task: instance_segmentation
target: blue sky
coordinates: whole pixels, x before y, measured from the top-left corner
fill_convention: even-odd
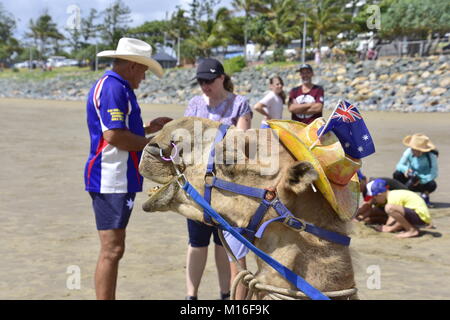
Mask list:
[[[35,19],[43,13],[47,9],[49,13],[57,24],[61,31],[64,31],[64,27],[72,14],[68,10],[71,5],[77,5],[81,10],[81,16],[85,16],[89,13],[90,8],[94,8],[98,11],[102,11],[115,1],[112,0],[0,0],[6,10],[13,15],[16,20],[17,24],[16,36],[21,39],[27,30],[30,19]],[[131,10],[132,26],[138,25],[149,20],[163,20],[166,16],[166,12],[170,12],[174,11],[176,6],[180,5],[184,8],[188,8],[188,4],[192,0],[122,0]],[[222,0],[220,5],[226,6],[230,4],[232,0]]]

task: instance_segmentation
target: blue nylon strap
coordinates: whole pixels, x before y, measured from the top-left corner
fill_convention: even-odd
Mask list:
[[[247,196],[262,199],[264,199],[265,193],[266,195],[266,190],[257,188],[250,187],[233,183],[234,182],[230,182],[214,177],[212,184],[212,186],[216,187],[220,189]]]
[[[246,234],[249,240],[253,241],[255,234],[256,229],[258,225],[259,225],[267,211],[270,207],[271,203],[268,201],[264,199],[252,217],[246,229]]]
[[[282,275],[286,279],[296,286],[301,291],[313,300],[330,300],[330,299],[308,283],[302,278],[256,247],[244,237],[235,230],[218,214],[214,210],[195,189],[190,183],[186,182],[183,188],[191,197],[194,201],[202,207],[204,211],[217,221],[221,226],[225,230],[232,234],[238,240],[243,243],[259,257],[267,263]]]
[[[210,154],[209,155],[207,167],[206,172],[208,174],[214,172],[215,166],[215,147],[225,136],[229,127],[229,125],[221,124],[218,129],[215,139],[214,143],[211,146]]]
[[[212,175],[215,170],[215,148],[216,144],[222,141],[227,132],[229,125],[221,124],[218,129],[216,135],[215,140],[211,147],[206,170],[206,175]],[[205,200],[210,204],[211,202],[212,185],[205,184],[204,195]],[[204,222],[212,224],[211,218],[208,214],[204,213]]]
[[[292,213],[280,201],[276,201],[272,206],[277,212],[280,216],[267,221],[261,225],[255,236],[261,238],[266,227],[271,223],[277,221],[282,221],[288,217],[287,225],[296,229],[300,229],[304,228],[305,231],[323,239],[343,245],[348,246],[350,245],[350,238],[344,235],[334,232],[323,229],[307,223],[301,221],[292,215]]]

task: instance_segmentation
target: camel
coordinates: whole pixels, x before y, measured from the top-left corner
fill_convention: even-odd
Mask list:
[[[216,144],[216,158],[220,149],[226,159],[233,158],[235,163],[224,161],[215,163],[215,175],[221,179],[244,185],[273,190],[286,207],[298,218],[313,225],[344,235],[348,234],[350,222],[340,218],[320,192],[315,191],[311,184],[318,178],[318,174],[309,162],[296,160],[292,155],[278,140],[270,129],[249,130],[244,132],[231,126],[223,140]],[[200,221],[204,219],[203,211],[181,188],[177,181],[177,170],[182,173],[195,189],[203,194],[207,161],[214,135],[220,123],[206,119],[184,117],[170,122],[154,135],[143,151],[138,170],[144,177],[162,185],[149,191],[149,199],[142,205],[145,212],[159,212],[174,211],[190,219]],[[290,228],[281,222],[275,222],[268,225],[262,237],[254,240],[254,245],[303,278],[313,286],[323,292],[329,292],[355,288],[354,274],[349,247],[321,239],[311,234]],[[221,190],[212,189],[211,205],[231,226],[246,227],[261,202],[257,199],[248,197]],[[296,290],[294,286],[263,261],[257,258],[255,278],[258,282],[281,288]],[[278,216],[273,209],[269,209],[262,222]],[[275,146],[272,150],[277,154],[259,154],[255,151]],[[274,161],[274,155],[277,161],[277,166],[271,170],[266,170]],[[172,154],[175,164],[162,160]],[[244,142],[240,144],[235,141],[236,137],[241,137]],[[355,294],[343,298],[357,298]],[[264,298],[264,294],[260,294],[257,298]],[[202,153],[195,155],[195,150]]]

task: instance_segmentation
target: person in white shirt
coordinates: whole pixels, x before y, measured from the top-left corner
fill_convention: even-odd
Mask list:
[[[282,119],[283,107],[286,99],[286,95],[283,89],[284,84],[282,79],[278,76],[274,76],[270,78],[269,87],[270,91],[254,106],[254,110],[262,114],[264,118],[261,124],[261,129],[270,128],[266,121],[273,119]]]

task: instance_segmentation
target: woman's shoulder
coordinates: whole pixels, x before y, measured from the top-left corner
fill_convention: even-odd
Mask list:
[[[195,95],[197,96],[193,96],[189,101],[189,104],[200,105],[200,104],[204,104],[206,103],[203,96],[201,95]]]
[[[234,94],[233,92],[232,97],[233,100],[234,98],[234,103],[236,104],[240,104],[245,103],[249,101],[247,97],[243,95]]]

